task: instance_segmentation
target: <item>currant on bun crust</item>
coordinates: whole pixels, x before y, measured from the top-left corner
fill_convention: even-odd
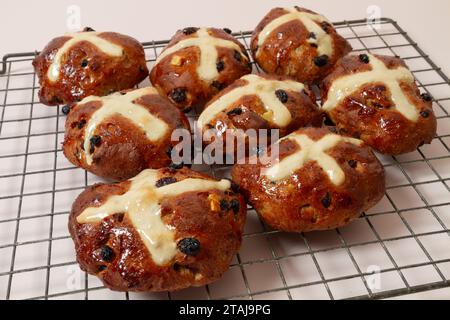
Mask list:
[[[341,60],[333,71],[322,83],[322,109],[335,124],[341,134],[359,138],[376,150],[385,154],[396,155],[413,151],[424,144],[430,143],[436,134],[437,124],[432,107],[432,98],[427,94],[421,94],[415,82],[414,77],[405,64],[400,58],[396,57],[366,54],[348,55]]]
[[[226,151],[235,152],[238,144],[231,141],[233,148],[227,147],[226,137],[238,138],[241,133],[245,135],[245,131],[252,129],[256,130],[263,129],[278,129],[281,137],[301,127],[314,126],[322,126],[323,116],[315,102],[315,96],[308,86],[283,76],[256,74],[243,76],[218,94],[206,105],[197,122],[197,129],[203,132],[211,128],[215,129],[216,135],[212,140],[205,139],[205,144],[216,142],[222,143]],[[258,140],[258,136],[254,137],[247,135],[243,138],[248,140],[248,145],[252,145],[258,142],[249,140]]]
[[[158,57],[150,74],[151,81],[161,94],[167,97],[181,109],[187,111],[194,107],[202,107],[214,95],[245,74],[251,73],[252,69],[244,46],[225,30],[213,28],[199,28],[189,27],[177,32],[167,46]]]
[[[113,32],[96,32],[90,28],[85,28],[83,32],[70,33],[52,40],[34,60],[33,64],[40,83],[39,97],[41,102],[47,105],[71,104],[77,102],[90,95],[104,96],[113,92],[132,88],[148,76],[148,70],[146,65],[144,49],[138,41],[128,36]]]
[[[260,22],[253,33],[251,41],[251,49],[254,59],[263,70],[270,74],[285,75],[304,83],[318,83],[330,72],[337,61],[351,51],[351,46],[344,38],[340,36],[327,18],[307,9],[296,7],[292,8],[273,8]]]
[[[324,128],[306,128],[297,131],[283,138],[278,142],[279,152],[279,160],[273,159],[264,163],[258,160],[256,164],[236,164],[232,170],[232,179],[238,186],[249,202],[265,222],[275,229],[291,232],[297,232],[332,229],[343,226],[377,203],[383,196],[385,189],[384,168],[370,149],[362,140],[337,135]],[[266,154],[271,152],[270,147]]]
[[[161,168],[171,165],[171,149],[176,142],[171,141],[172,132],[176,129],[190,129],[189,122],[185,115],[179,110],[167,99],[159,95],[156,89],[152,87],[147,87],[134,90],[124,91],[103,97],[91,96],[72,106],[69,110],[65,125],[65,137],[63,145],[63,153],[71,163],[104,178],[120,181],[133,177],[145,168]]]
[[[246,205],[242,196],[233,192],[229,180],[218,180],[185,168],[177,170],[173,169],[145,170],[131,180],[115,184],[97,184],[86,189],[74,202],[69,220],[69,230],[75,244],[77,260],[83,270],[99,277],[109,289],[121,291],[169,291],[208,284],[220,278],[228,268],[232,258],[240,247],[246,214]]]

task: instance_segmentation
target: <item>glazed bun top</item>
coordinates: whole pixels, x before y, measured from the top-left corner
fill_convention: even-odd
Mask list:
[[[298,131],[291,134],[281,140],[282,142],[287,140],[294,144],[296,151],[290,154],[262,171],[262,175],[272,182],[278,182],[286,178],[290,179],[293,173],[301,169],[309,162],[313,161],[317,163],[327,175],[330,182],[336,186],[341,185],[345,180],[345,174],[337,160],[333,156],[328,153],[328,151],[343,143],[346,144],[351,144],[355,146],[362,146],[363,142],[357,139],[346,137],[332,133],[325,129],[313,129],[312,128]]]
[[[301,93],[306,87],[301,83],[289,79],[273,78],[254,74],[250,74],[240,78],[242,85],[232,88],[230,91],[226,90],[208,104],[205,109],[198,118],[198,128],[202,129],[220,114],[228,109],[245,96],[254,95],[258,97],[266,110],[261,116],[271,123],[279,127],[285,127],[289,125],[292,119],[289,109],[283,104],[287,102],[289,96],[287,92],[291,91]]]
[[[119,213],[125,213],[140,236],[143,242],[150,253],[153,261],[157,265],[164,265],[170,262],[177,252],[177,245],[175,237],[176,230],[171,226],[165,224],[162,219],[161,214],[161,203],[165,198],[173,197],[190,192],[204,192],[212,190],[226,191],[230,188],[231,184],[229,180],[222,180],[218,181],[204,177],[202,178],[188,178],[178,181],[174,178],[159,178],[160,171],[157,170],[147,169],[129,181],[129,186],[127,191],[123,194],[111,196],[107,199],[99,206],[90,206],[84,209],[76,218],[77,223],[82,224],[91,223],[99,223],[106,217]]]
[[[242,48],[234,39],[226,39],[212,35],[211,34],[208,28],[201,28],[195,29],[194,27],[195,32],[190,33],[185,31],[184,34],[188,33],[187,37],[167,47],[158,57],[156,63],[158,63],[165,58],[185,48],[192,47],[197,47],[200,52],[200,60],[196,70],[199,78],[205,81],[210,82],[217,78],[219,74],[218,67],[217,69],[218,54],[217,47],[227,48],[238,52],[241,56],[246,57],[245,51]]]
[[[336,62],[347,53],[351,51],[351,46],[344,38],[339,35],[329,20],[324,16],[304,8],[295,7],[293,8],[273,8],[260,22],[253,33],[251,44],[251,48],[254,58],[262,69],[268,73],[290,76],[303,83],[316,83],[322,79],[329,73]]]
[[[141,44],[134,38],[114,32],[97,32],[87,27],[85,31],[69,33],[51,40],[38,56],[32,61],[39,79],[40,87],[39,95],[41,102],[47,105],[68,104],[76,102],[89,95],[106,95],[116,91],[132,88],[148,76],[144,50]]]
[[[124,55],[124,50],[122,46],[111,41],[102,36],[102,32],[98,32],[90,31],[91,32],[86,32],[68,33],[63,36],[69,38],[55,53],[47,72],[47,77],[50,82],[56,82],[60,77],[61,70],[63,67],[63,58],[68,54],[72,47],[79,43],[84,41],[94,45],[97,49],[103,53],[112,57],[120,57]]]
[[[437,123],[433,108],[431,96],[425,93],[421,94],[414,77],[403,60],[399,57],[369,54],[362,54],[358,55],[348,55],[341,59],[331,74],[326,77],[321,84],[322,92],[322,109],[335,124],[341,134],[360,138],[376,150],[385,154],[396,155],[414,151],[423,144],[430,143],[436,134]]]
[[[344,63],[351,67],[357,67],[349,73],[350,70],[344,70],[328,83],[327,87],[327,91],[322,108],[328,112],[334,108],[350,96],[364,87],[371,84],[382,83],[390,93],[391,99],[394,103],[390,111],[394,110],[410,121],[415,122],[419,119],[420,111],[410,100],[402,88],[402,84],[410,86],[415,84],[415,79],[410,71],[399,58],[368,54],[352,55],[345,58]],[[389,62],[386,65],[385,61]]]
[[[237,184],[252,206],[268,225],[276,229],[292,232],[300,232],[318,230],[326,230],[343,226],[379,201],[384,194],[385,187],[384,168],[372,151],[372,149],[360,140],[335,134],[326,128],[302,128],[279,140],[256,158],[249,158],[248,163],[234,165],[232,172],[233,182]]]
[[[306,42],[317,48],[318,57],[325,55],[329,57],[333,54],[333,38],[324,30],[324,26],[331,26],[331,22],[327,18],[322,15],[315,13],[314,12],[296,8],[283,8],[284,12],[285,13],[267,23],[259,33],[257,43],[256,55],[258,55],[267,38],[279,27],[292,21],[300,21],[309,33]]]
[[[127,119],[141,129],[149,141],[157,141],[163,138],[171,132],[168,123],[159,117],[152,114],[146,106],[145,97],[149,95],[159,95],[156,89],[152,87],[146,87],[126,92],[119,92],[104,97],[92,96],[87,97],[77,104],[75,108],[85,105],[90,105],[96,109],[90,116],[87,122],[83,117],[85,123],[83,125],[85,129],[83,146],[86,163],[90,166],[93,161],[92,154],[96,143],[94,135],[98,126],[105,120],[114,115],[119,115]],[[86,108],[87,111],[92,108]]]
[[[150,75],[151,82],[164,95],[171,99],[180,109],[187,110],[197,106],[202,107],[214,95],[242,76],[251,72],[251,67],[248,56],[244,47],[238,40],[224,30],[215,28],[201,28],[189,27],[177,32],[166,47],[158,57]]]

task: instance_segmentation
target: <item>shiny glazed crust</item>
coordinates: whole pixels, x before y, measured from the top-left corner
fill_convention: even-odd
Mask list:
[[[69,229],[76,248],[77,259],[81,269],[99,277],[109,289],[121,291],[169,291],[181,289],[191,286],[201,286],[217,280],[228,268],[232,258],[240,247],[246,211],[246,206],[242,196],[230,190],[224,192],[216,190],[205,192],[189,192],[163,200],[161,214],[164,223],[176,229],[175,238],[177,242],[182,238],[194,237],[200,241],[200,252],[195,256],[190,256],[178,251],[174,258],[168,264],[161,266],[154,263],[150,254],[126,215],[116,214],[94,224],[79,224],[75,218],[88,206],[99,206],[105,202],[109,196],[124,194],[128,189],[131,183],[127,181],[118,184],[97,184],[88,188],[78,196],[73,205],[69,220]],[[187,178],[213,179],[205,175],[184,168],[179,170],[169,169],[160,169],[160,178],[173,177],[180,181]],[[216,209],[212,210],[210,199],[231,201],[233,199],[239,203],[238,211]],[[99,248],[106,245],[113,249],[112,261],[107,262],[102,259]]]
[[[252,69],[244,46],[232,36],[220,29],[212,28],[208,28],[211,36],[232,41],[240,46],[241,50],[246,56],[236,60],[235,51],[229,48],[217,47],[218,55],[218,61],[223,61],[223,70],[219,72],[219,76],[211,82],[204,81],[198,75],[197,70],[200,60],[200,50],[196,47],[188,47],[177,51],[165,57],[158,63],[153,68],[150,73],[150,79],[153,85],[159,90],[161,94],[168,97],[181,109],[187,111],[194,107],[201,107],[217,93],[240,77],[246,74],[251,73]],[[191,34],[184,34],[183,30],[179,30],[172,38],[167,47],[168,48],[187,38],[195,37],[195,33]],[[174,90],[183,90],[186,95],[186,99],[180,102],[176,101],[171,97]],[[180,57],[178,65],[172,64],[172,57],[176,55]]]
[[[185,115],[166,99],[157,94],[150,94],[139,98],[135,103],[145,107],[152,114],[166,123],[169,127],[168,131],[159,141],[150,141],[145,135],[142,129],[128,119],[117,114],[104,119],[97,127],[93,135],[101,136],[101,143],[92,151],[93,161],[90,166],[86,161],[85,154],[83,148],[86,125],[93,113],[101,107],[102,102],[96,101],[73,105],[67,117],[65,125],[65,137],[63,145],[63,151],[68,160],[75,165],[85,169],[101,177],[117,181],[121,181],[133,177],[144,169],[149,168],[155,169],[165,167],[171,164],[170,151],[175,142],[171,141],[172,130],[179,128],[190,129],[189,122]]]
[[[276,229],[291,232],[297,232],[332,229],[342,226],[359,216],[361,212],[373,206],[382,198],[385,188],[384,169],[369,147],[363,145],[359,146],[345,142],[340,142],[326,153],[336,159],[345,174],[345,181],[340,185],[333,184],[322,168],[314,161],[307,162],[304,166],[294,172],[287,178],[273,182],[261,173],[261,169],[272,166],[273,160],[268,164],[262,164],[259,160],[257,165],[247,164],[234,165],[232,172],[232,178],[251,204],[266,223]],[[279,146],[280,160],[300,149],[297,144],[289,140],[282,140]],[[306,128],[295,132],[305,134],[311,139],[318,140],[330,132],[327,128]]]
[[[313,47],[308,41],[309,32],[301,21],[294,20],[281,25],[272,32],[265,40],[257,57],[256,54],[258,47],[258,38],[260,33],[270,22],[286,13],[283,8],[274,8],[267,14],[257,26],[253,33],[251,41],[251,49],[254,59],[263,70],[270,74],[286,75],[304,83],[317,83],[326,76],[330,72],[337,61],[352,50],[351,46],[344,38],[339,35],[331,24],[327,24],[324,26],[333,40],[333,54],[329,57],[328,62],[325,66],[319,67],[315,65],[314,60],[318,55],[317,48]],[[297,7],[297,10],[311,13],[315,12],[306,9]],[[283,35],[283,38],[278,37],[279,33]]]
[[[396,155],[414,151],[420,146],[431,142],[436,133],[436,119],[432,107],[432,101],[426,101],[420,96],[420,92],[416,84],[400,83],[400,86],[411,104],[419,110],[421,114],[416,122],[409,120],[391,106],[395,105],[391,98],[390,92],[383,84],[382,78],[381,81],[367,84],[349,96],[328,112],[328,116],[335,124],[341,134],[359,138],[376,150],[385,154]],[[347,75],[370,70],[370,66],[362,62],[357,55],[348,55],[340,61],[334,70],[322,83],[322,101],[326,102],[329,89],[335,80]],[[394,69],[400,66],[407,67],[400,58],[395,57],[374,55],[379,59],[390,69]],[[427,117],[422,116],[424,110]]]
[[[46,75],[56,53],[70,37],[64,36],[58,37],[52,40],[33,61],[33,65],[38,76],[40,85],[39,96],[41,102],[47,105],[70,104],[79,101],[85,97],[92,95],[101,96],[117,91],[132,88],[146,78],[148,74],[143,47],[139,42],[131,37],[112,32],[102,32],[98,36],[123,47],[123,55],[119,57],[110,56],[88,41],[80,41],[73,45],[61,62],[61,69],[59,77],[56,82],[51,82]],[[84,60],[87,60],[87,67],[82,66]]]
[[[292,119],[288,126],[284,127],[280,127],[271,121],[266,120],[263,116],[267,111],[262,102],[257,95],[245,95],[228,106],[224,111],[220,113],[211,121],[207,124],[206,128],[226,128],[230,130],[241,129],[245,131],[249,129],[279,129],[279,136],[282,137],[302,127],[307,127],[311,126],[320,127],[323,121],[323,116],[315,102],[316,96],[306,84],[305,88],[302,92],[290,91],[286,91],[288,99],[284,104],[291,114]],[[214,102],[234,89],[244,86],[248,83],[245,79],[239,79],[219,93],[205,106],[205,111]],[[282,81],[291,80],[284,76],[257,74],[264,79]],[[225,136],[219,134],[223,131],[217,131],[217,139],[223,140],[224,146],[226,146]],[[243,112],[239,114],[236,112],[237,108]],[[213,141],[205,141],[206,145]]]

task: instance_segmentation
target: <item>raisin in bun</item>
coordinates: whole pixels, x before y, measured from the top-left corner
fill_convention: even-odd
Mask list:
[[[268,150],[272,157],[259,158],[256,165],[252,164],[252,159],[248,159],[247,164],[238,164],[233,167],[232,178],[247,198],[249,202],[267,224],[276,229],[292,232],[296,232],[331,229],[343,226],[377,203],[383,196],[385,189],[384,169],[369,147],[360,140],[338,135],[324,128],[307,128],[298,130],[282,139]],[[276,160],[275,147],[279,148],[279,161]]]
[[[193,107],[202,106],[215,94],[243,75],[251,73],[251,66],[245,48],[234,37],[223,30],[214,28],[195,28],[191,27],[178,31],[159,56],[151,72],[150,77],[152,83],[162,94],[170,98],[180,109],[189,110]]]
[[[413,76],[403,61],[397,57],[366,54],[360,55],[349,55],[342,59],[331,74],[323,81],[322,88],[322,108],[336,125],[341,134],[360,138],[379,152],[386,154],[396,155],[413,151],[425,143],[430,143],[436,133],[436,119],[432,109],[432,98],[426,94],[421,95]]]
[[[242,139],[247,139],[247,145],[254,145],[258,143],[259,129],[279,129],[279,136],[283,136],[301,127],[314,126],[321,126],[323,117],[315,101],[315,96],[308,86],[282,76],[274,76],[258,74],[252,74],[243,76],[217,95],[206,105],[197,122],[197,129],[203,133],[212,128],[215,134],[210,138],[203,134],[205,144],[216,142],[223,144],[225,151],[236,151],[238,136],[243,135]],[[245,130],[256,129],[256,136],[246,134]],[[226,137],[234,139],[230,142],[233,147],[227,149]]]
[[[103,97],[91,96],[72,106],[67,117],[65,127],[65,137],[63,145],[63,151],[68,160],[74,164],[102,177],[114,180],[124,180],[134,176],[144,169],[149,168],[161,168],[171,164],[171,150],[172,146],[171,135],[174,130],[182,128],[189,129],[189,123],[185,115],[165,98],[159,95],[156,89],[152,87],[147,87],[129,91],[124,91]]]
[[[147,77],[148,71],[146,64],[144,50],[141,44],[136,40],[128,36],[112,32],[96,32],[89,28],[82,32],[72,33],[53,39],[34,60],[33,64],[41,87],[39,93],[40,101],[47,105],[69,104],[79,101],[85,97],[92,95],[102,96],[120,90],[132,88]]]
[[[273,8],[258,25],[253,33],[251,41],[251,48],[254,59],[265,72],[272,74],[286,75],[305,83],[314,83],[320,81],[329,73],[336,62],[351,50],[350,44],[338,34],[330,22],[323,16],[303,8],[296,7],[292,8]]]
[[[146,169],[133,179],[116,184],[97,184],[88,188],[78,196],[72,207],[69,220],[69,230],[75,244],[77,260],[83,270],[99,277],[108,288],[121,291],[169,291],[207,284],[218,279],[228,268],[232,258],[240,247],[246,212],[246,206],[242,196],[233,192],[230,188],[230,180],[216,181],[210,177],[185,168],[178,170],[165,168],[158,170]]]

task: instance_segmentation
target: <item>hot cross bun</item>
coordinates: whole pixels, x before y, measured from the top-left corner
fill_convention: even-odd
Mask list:
[[[375,149],[382,153],[395,155],[413,151],[425,143],[430,143],[436,133],[436,119],[432,109],[432,98],[427,94],[421,94],[415,82],[414,77],[405,64],[400,58],[395,57],[366,54],[359,55],[349,55],[342,59],[331,74],[322,83],[322,108],[336,125],[340,133],[359,138]]]
[[[79,101],[85,97],[92,95],[103,96],[119,90],[132,88],[148,76],[148,70],[146,64],[144,51],[142,45],[136,40],[128,36],[112,32],[96,32],[89,28],[82,32],[72,33],[53,39],[35,59],[33,63],[41,87],[39,93],[40,101],[47,105],[70,104]]]
[[[251,129],[279,129],[279,135],[283,136],[301,127],[322,125],[322,115],[315,101],[315,96],[308,86],[282,76],[273,76],[258,74],[252,74],[243,76],[217,95],[206,105],[197,122],[197,129],[203,132],[213,127],[215,133],[214,140],[223,143],[226,150],[226,133],[231,134],[227,137],[238,137],[240,133],[248,140],[248,145],[255,145],[257,141],[258,136],[245,135],[244,131]],[[212,139],[205,137],[205,144],[211,143]],[[237,142],[232,141],[233,150],[236,151]]]
[[[114,180],[124,180],[134,176],[144,169],[149,168],[161,168],[171,164],[171,150],[172,146],[171,135],[173,131],[178,128],[189,129],[189,123],[185,115],[165,98],[159,95],[156,89],[152,87],[148,87],[129,91],[124,91],[103,97],[91,96],[72,106],[66,120],[65,127],[65,137],[63,145],[63,151],[68,160],[74,164],[102,177]]]
[[[265,72],[272,74],[286,75],[305,83],[315,83],[321,80],[329,73],[336,62],[351,50],[350,44],[338,34],[330,22],[323,16],[303,8],[296,7],[292,8],[275,8],[270,11],[257,26],[252,36],[251,43],[251,48],[254,59]]]
[[[217,181],[208,176],[183,168],[179,170],[165,168],[158,170],[146,169],[133,179],[117,184],[96,184],[80,194],[73,204],[69,220],[69,230],[75,244],[77,258],[82,270],[98,276],[109,289],[124,291],[161,291],[182,289],[191,286],[201,286],[218,279],[228,268],[232,258],[240,247],[246,212],[246,206],[242,196],[232,191],[230,180]]]
[[[259,158],[255,166],[249,158],[246,164],[236,164],[232,170],[232,178],[251,204],[266,223],[276,229],[291,232],[300,232],[336,228],[344,225],[378,202],[382,198],[385,188],[384,169],[369,147],[360,140],[338,135],[324,128],[306,128],[297,131],[283,138],[276,144],[271,146],[267,152],[272,152],[272,157]],[[276,146],[279,150],[279,162],[276,156]]]
[[[240,77],[251,72],[251,66],[244,46],[231,35],[224,30],[213,28],[195,28],[191,27],[178,31],[164,50],[159,56],[151,72],[150,77],[152,83],[162,94],[168,96],[180,109],[187,110],[197,106],[201,107],[215,94]]]

